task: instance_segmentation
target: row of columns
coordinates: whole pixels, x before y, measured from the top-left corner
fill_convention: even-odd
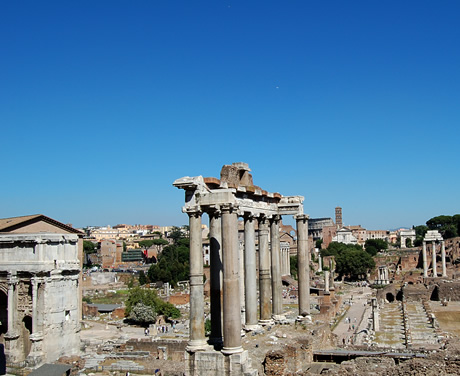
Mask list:
[[[210,241],[211,327],[210,344],[223,345],[221,352],[227,355],[242,352],[241,339],[241,292],[239,280],[240,274],[238,232],[238,214],[236,205],[227,204],[207,210],[210,220]],[[280,215],[275,215],[270,218],[263,216],[257,218],[249,212],[244,214],[244,280],[245,330],[253,330],[260,324],[270,323],[272,319],[279,320],[284,318],[282,308],[282,292],[279,231]],[[187,351],[194,352],[206,349],[204,327],[203,265],[201,243],[201,210],[188,211],[190,228],[190,339]],[[299,311],[299,316],[309,319],[310,311],[309,288],[308,215],[297,215],[296,219],[298,232]],[[256,254],[255,223],[257,219],[259,230],[259,303],[260,319],[257,318]],[[269,248],[271,242],[271,253]]]
[[[423,269],[423,273],[424,277],[428,277],[428,265],[426,245],[427,242],[424,239],[422,246]],[[443,239],[440,243],[441,243],[441,249],[442,271],[442,277],[447,277],[446,260],[445,247],[445,243]],[[437,276],[436,250],[436,241],[432,241],[432,277],[436,278]]]

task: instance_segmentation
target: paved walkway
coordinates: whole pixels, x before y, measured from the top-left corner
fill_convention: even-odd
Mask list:
[[[367,319],[370,307],[367,303],[372,295],[372,290],[368,287],[353,287],[345,292],[342,298],[344,303],[348,305],[348,310],[341,320],[336,326],[332,332],[337,335],[338,339],[337,345],[341,346],[351,344],[353,342],[352,337],[356,334],[367,328]]]

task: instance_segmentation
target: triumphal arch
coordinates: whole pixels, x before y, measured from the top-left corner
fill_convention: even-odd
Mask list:
[[[42,215],[0,219],[0,341],[4,344],[8,363],[32,367],[47,362],[54,362],[61,356],[78,354],[80,346],[80,325],[81,313],[80,304],[81,248],[82,242],[79,236],[81,232]]]
[[[279,223],[283,215],[295,216],[297,228],[298,275],[299,293],[299,320],[310,320],[308,225],[308,216],[303,213],[303,196],[284,196],[278,193],[270,193],[255,185],[247,163],[235,163],[222,167],[220,178],[184,177],[176,180],[172,185],[185,191],[185,205],[182,210],[189,215],[190,235],[190,338],[186,353],[188,375],[256,375],[257,371],[251,368],[247,353],[242,347],[241,330],[253,330],[260,326],[283,320]],[[210,237],[211,331],[209,342],[205,340],[204,321],[203,269],[201,222],[204,212],[209,216]],[[239,260],[238,223],[239,216],[244,219],[244,261]],[[258,245],[258,268],[256,264],[256,245]],[[245,315],[241,317],[242,303],[245,307]],[[244,288],[240,288],[240,279],[244,281]],[[258,230],[256,239],[256,221]]]

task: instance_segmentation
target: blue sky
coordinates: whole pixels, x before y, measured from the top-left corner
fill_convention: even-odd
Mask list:
[[[0,116],[2,165],[0,191],[0,218],[39,213],[76,226],[127,223],[180,225],[188,222],[181,210],[185,196],[171,184],[177,177],[202,175],[219,177],[222,165],[242,161],[249,163],[256,184],[269,191],[305,196],[305,212],[313,217],[333,217],[335,205],[342,206],[344,224],[360,224],[369,229],[385,229],[422,224],[435,215],[460,213],[458,152],[460,115],[460,1],[405,1],[112,1],[5,1],[0,3]]]

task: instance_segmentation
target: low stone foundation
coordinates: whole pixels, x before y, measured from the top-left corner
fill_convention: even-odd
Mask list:
[[[230,355],[225,355],[217,351],[200,351],[193,353],[185,352],[186,370],[185,376],[257,376],[257,370],[253,369],[247,351]]]

